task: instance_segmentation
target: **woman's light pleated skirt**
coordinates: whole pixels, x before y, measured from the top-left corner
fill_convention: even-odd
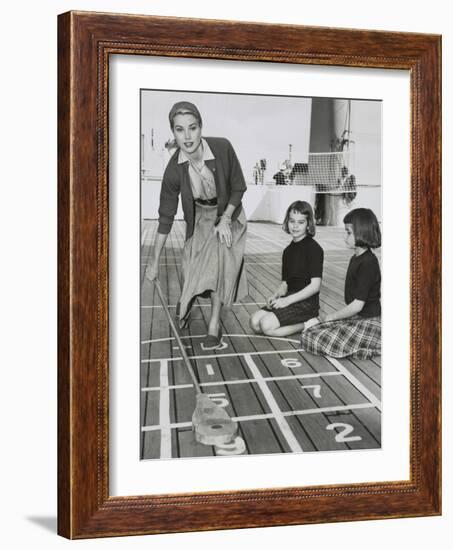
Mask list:
[[[215,223],[217,219],[217,206],[208,206],[196,204],[194,234],[185,242],[182,261],[183,285],[179,306],[179,318],[181,327],[185,324],[193,303],[196,297],[209,297],[212,291],[217,293],[223,306],[229,308],[235,300],[239,300],[248,294],[248,289],[244,264],[247,224],[243,209],[237,219],[231,223],[232,243],[231,247],[227,247],[225,243],[220,243],[218,236],[214,233]]]

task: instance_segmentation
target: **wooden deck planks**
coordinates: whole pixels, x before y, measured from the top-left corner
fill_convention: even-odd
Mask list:
[[[372,435],[380,447],[381,437],[381,415],[377,409],[373,408],[367,409],[359,409],[354,411],[354,414]]]
[[[246,353],[276,352],[276,355],[252,355],[261,377],[290,376],[294,374],[320,374],[334,370],[326,359],[295,351],[299,348],[297,335],[293,338],[295,342],[253,336],[249,327],[249,317],[261,306],[235,304],[230,312],[223,315],[223,326],[226,336],[227,349],[217,352],[202,352],[199,336],[206,333],[210,310],[209,301],[199,300],[193,310],[189,329],[182,331],[189,354],[210,355],[234,353],[239,356],[199,358],[193,361],[200,382],[219,382],[203,390],[224,405],[231,416],[251,416],[270,412],[271,408],[258,383],[224,384],[225,381],[246,379],[252,377],[243,358]],[[331,415],[319,413],[285,417],[286,422],[304,451],[378,447],[380,439],[380,412],[373,408]],[[296,380],[280,380],[264,382],[282,411],[286,411],[368,402],[342,375]],[[249,278],[250,295],[244,302],[264,302],[280,283],[281,255],[283,249],[289,241],[285,235],[278,235],[279,228],[268,224],[260,224],[249,232],[246,255],[246,267]],[[260,454],[287,452],[291,450],[275,419],[250,419],[240,422],[240,433],[246,443],[245,452]],[[333,230],[327,241],[325,267],[328,268],[321,297],[322,309],[327,311],[343,306],[342,286],[349,258],[342,247],[334,245],[339,238]],[[180,353],[170,336],[163,308],[142,308],[142,340],[166,339],[152,344],[142,343],[142,359],[179,357]],[[184,239],[183,224],[175,223],[162,255],[159,279],[171,305],[176,305],[181,289],[181,252]],[[180,361],[169,361],[168,381],[171,385],[190,384],[187,388],[170,389],[170,422],[190,422],[195,402],[195,394],[187,370]],[[172,429],[172,456],[211,456],[219,450],[197,444],[190,429]],[[364,363],[354,360],[345,365],[355,377],[375,395],[380,395],[380,357]],[[352,425],[355,432],[367,435],[357,442],[338,442],[326,427],[332,418],[338,423],[340,418]],[[159,392],[143,392],[141,413],[145,424],[155,422]],[[147,458],[158,458],[160,431],[144,431],[142,457]],[[141,364],[141,386],[159,386],[158,362]],[[146,222],[144,226],[144,241],[142,251],[142,265],[148,260],[156,224]],[[160,305],[155,294],[143,278],[145,265],[142,266],[142,305]],[[299,365],[290,369],[284,359],[296,359]],[[316,398],[312,389],[304,386],[319,386],[321,398]],[[228,334],[249,335],[243,338]],[[255,232],[262,231],[262,238]]]
[[[251,454],[272,454],[284,452],[288,452],[288,448],[285,449],[280,443],[277,434],[277,428],[273,428],[272,423],[268,420],[262,420],[258,419],[241,422],[241,431],[247,446],[248,452]]]
[[[345,414],[338,413],[334,415],[327,415],[331,425],[340,424],[340,426],[333,427],[329,432],[335,438],[335,434],[341,438],[343,436],[345,440],[345,445],[351,449],[367,449],[380,448],[380,442],[376,440],[371,431],[366,427],[365,423],[360,421],[358,417],[354,414]]]
[[[152,432],[144,432],[142,435],[143,439],[141,455],[142,459],[160,459],[161,439],[161,435],[160,431],[154,431]]]
[[[336,377],[325,378],[325,383],[340,400],[345,405],[350,404],[354,404],[369,403],[368,399],[347,379],[343,376],[336,376]]]
[[[257,383],[226,386],[230,398],[237,416],[251,416],[255,414],[266,414],[272,412]],[[241,423],[241,428],[250,453],[266,453],[281,452],[281,448],[268,421],[251,421]],[[219,358],[219,364],[223,375],[226,380],[250,379],[250,374],[243,359],[240,357]],[[240,354],[250,352],[250,346],[245,338],[228,339],[230,344],[229,351]],[[234,314],[226,316],[223,323],[226,331],[236,333],[243,331]]]
[[[219,386],[215,388],[209,388],[208,394],[221,402],[225,400],[228,404],[226,409],[230,416],[249,416],[255,414],[269,413],[269,409],[263,397],[253,384],[245,385]],[[238,380],[247,378],[247,374],[240,360],[231,357],[226,360],[220,358],[214,361],[210,360],[210,364],[216,363],[223,380]],[[260,452],[281,452],[281,448],[277,443],[274,435],[266,422],[254,422],[253,433],[255,435],[254,439],[260,440]],[[206,334],[208,310],[200,308],[198,314],[200,318],[190,323],[191,331],[200,334]],[[197,360],[197,370],[201,381],[206,380],[205,369],[201,360]],[[177,402],[185,401],[184,410],[192,413],[194,404],[180,396],[175,398]],[[193,353],[204,355],[198,340],[192,339]],[[246,436],[250,430],[250,422],[245,422],[241,428],[247,440],[251,438]],[[242,327],[234,326],[234,318],[230,318],[230,327],[233,331],[238,330],[242,331]],[[176,266],[176,271],[180,271],[180,266]],[[252,448],[251,452],[259,452]],[[179,410],[182,405],[178,405]]]
[[[188,428],[190,429],[178,430],[177,432],[180,451],[180,458],[191,457],[199,457],[214,456],[214,450],[212,446],[207,446],[196,442],[193,435],[192,429]]]
[[[381,385],[381,368],[374,362],[370,360],[351,358],[348,360],[355,365],[359,369],[377,385],[380,387]]]
[[[374,374],[372,379],[360,366],[360,360],[341,359],[341,362],[354,377],[358,380],[372,393],[381,401],[381,392],[380,371],[380,367],[374,365],[376,370],[379,370],[379,373]]]
[[[342,450],[348,449],[346,443],[337,442],[330,432],[326,428],[329,423],[328,419],[322,414],[311,414],[302,416],[301,423],[305,431],[315,447],[315,449],[319,451]]]
[[[318,450],[307,432],[304,427],[303,422],[300,422],[299,418],[292,416],[285,418],[290,428],[299,442],[304,453],[305,452],[312,452]]]

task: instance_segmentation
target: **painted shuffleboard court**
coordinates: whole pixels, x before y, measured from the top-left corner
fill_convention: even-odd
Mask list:
[[[201,341],[207,330],[210,310],[209,301],[200,299],[193,307],[190,325],[180,333],[203,391],[238,423],[239,429],[235,441],[223,447],[198,444],[193,437],[191,418],[195,405],[195,391],[153,284],[145,279],[144,274],[151,253],[157,221],[145,221],[142,225],[141,284],[141,359],[140,369],[141,437],[141,459],[164,459],[188,457],[327,451],[381,448],[381,369],[380,356],[373,360],[339,359],[314,356],[303,351],[296,335],[284,339],[253,335],[249,327],[250,315],[264,305],[266,297],[274,291],[280,280],[282,251],[290,240],[278,224],[249,222],[245,262],[249,285],[249,295],[222,316],[224,347],[214,351],[204,351]],[[323,284],[321,294],[321,309],[329,312],[342,306],[344,278],[351,253],[344,247],[342,229],[318,226],[316,238],[325,251]],[[175,222],[161,257],[159,279],[174,316],[181,287],[181,258],[185,227],[183,222]]]

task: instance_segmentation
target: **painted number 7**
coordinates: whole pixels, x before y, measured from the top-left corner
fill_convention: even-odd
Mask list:
[[[303,389],[311,389],[313,390],[313,394],[315,398],[320,398],[321,396],[321,386],[318,384],[314,385],[305,385],[300,387]]]

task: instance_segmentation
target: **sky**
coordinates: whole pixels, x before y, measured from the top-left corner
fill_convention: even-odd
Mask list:
[[[173,104],[183,100],[191,101],[199,108],[203,121],[203,136],[224,137],[230,140],[240,161],[246,180],[251,181],[254,164],[261,159],[266,159],[267,163],[266,179],[272,180],[272,175],[277,172],[282,162],[289,157],[289,146],[291,143],[291,162],[307,162],[310,137],[311,98],[296,97],[192,92],[149,90],[142,90],[141,132],[143,136],[143,167],[153,175],[161,175],[169,157],[168,152],[163,149],[165,141],[173,137],[169,124],[168,114]],[[154,148],[151,143],[152,129]]]

